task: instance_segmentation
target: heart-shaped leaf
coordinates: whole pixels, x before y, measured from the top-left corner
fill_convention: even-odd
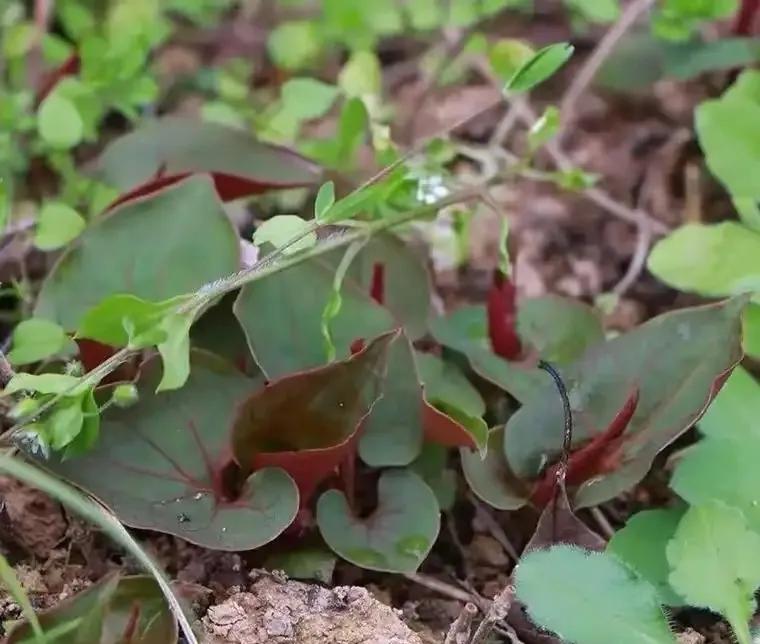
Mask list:
[[[187,176],[200,173],[211,174],[219,197],[225,201],[274,189],[310,185],[318,179],[318,171],[315,165],[292,151],[259,142],[244,131],[209,122],[202,122],[180,117],[165,117],[147,123],[110,144],[98,160],[96,175],[101,181],[118,189],[123,193],[115,205],[155,192]]]
[[[266,468],[254,473],[236,489],[231,489],[226,477],[232,458],[229,433],[237,405],[261,384],[244,376],[216,357],[200,352],[192,352],[192,372],[184,388],[159,395],[154,393],[161,372],[158,359],[148,362],[139,381],[139,402],[125,411],[113,407],[103,414],[101,438],[91,450],[75,459],[46,461],[46,467],[91,493],[109,507],[127,525],[166,532],[203,546],[221,550],[243,550],[255,548],[273,539],[291,523],[298,509],[298,492],[294,481],[282,469]]]
[[[575,426],[573,446],[579,447],[609,427],[631,396],[631,391],[638,389],[638,404],[624,434],[613,442],[606,451],[599,471],[581,487],[575,496],[576,506],[595,505],[616,495],[640,480],[649,468],[655,455],[699,419],[741,356],[741,314],[746,300],[740,298],[716,304],[669,313],[653,319],[632,332],[591,348],[582,359],[561,370],[568,388]],[[561,449],[563,429],[563,407],[548,381],[543,393],[531,399],[507,423],[504,438],[504,450],[511,469],[523,479],[535,480],[547,464],[556,461]]]
[[[479,498],[495,508],[502,510],[516,510],[528,503],[530,492],[527,485],[519,480],[510,470],[503,451],[504,433],[503,427],[493,429],[489,432],[487,451],[485,457],[471,450],[465,449],[460,450],[463,472],[468,485]]]
[[[242,288],[234,306],[234,311],[247,337],[252,352],[261,369],[272,379],[291,373],[324,365],[327,357],[321,325],[322,312],[333,290],[333,272],[344,252],[341,248],[320,258],[306,260],[261,280],[248,283]],[[351,346],[357,339],[374,337],[393,328],[394,323],[389,312],[370,298],[368,291],[346,276],[341,287],[342,305],[339,312],[330,322],[331,337],[338,358],[344,358],[351,354]]]
[[[131,294],[148,301],[157,302],[192,292],[207,283],[232,273],[239,268],[239,247],[237,234],[219,203],[210,180],[206,177],[193,177],[154,196],[127,204],[96,220],[60,258],[44,281],[36,307],[36,316],[56,321],[67,330],[76,330],[87,312],[109,296],[120,294]]]
[[[608,644],[612,642],[623,644],[674,644],[675,639],[670,630],[654,589],[649,583],[638,577],[614,557],[603,552],[589,552],[575,546],[557,545],[549,549],[534,551],[523,558],[515,573],[517,598],[526,605],[531,618],[539,625],[560,635],[562,640],[588,644]]]
[[[683,605],[684,601],[673,590],[669,582],[670,567],[667,560],[666,551],[667,544],[671,540],[684,513],[684,508],[671,508],[642,511],[636,514],[629,519],[624,527],[615,533],[608,544],[607,551],[614,555],[643,578],[650,582],[656,589],[662,603],[673,606]]]
[[[154,579],[148,576],[131,576],[121,577],[117,574],[109,574],[97,583],[37,615],[46,635],[59,644],[80,644],[84,642],[101,642],[111,644],[128,641],[132,644],[174,644],[178,638],[176,622],[167,606],[161,591]],[[25,621],[14,625],[5,644],[17,644],[33,641],[31,628]]]
[[[484,415],[486,410],[482,396],[456,365],[433,354],[416,352],[415,360],[424,388],[426,399],[435,405],[440,402],[454,407],[471,416],[479,417]]]
[[[232,443],[234,457],[245,471],[267,466],[279,466],[286,470],[297,483],[303,502],[307,502],[318,484],[333,472],[344,459],[351,455],[355,447],[353,439],[360,425],[380,395],[387,352],[397,333],[388,333],[369,344],[360,352],[343,361],[284,377],[255,392],[239,405],[233,422]]]
[[[245,331],[258,364],[271,378],[324,364],[327,360],[321,323],[323,311],[334,291],[334,275],[346,251],[341,249],[303,262],[260,281],[250,283],[243,287],[235,305],[235,313]],[[341,308],[330,320],[330,336],[339,358],[349,355],[351,346],[356,340],[372,338],[401,324],[414,340],[426,331],[430,299],[429,276],[417,258],[404,243],[392,236],[379,236],[371,240],[352,260],[341,285]],[[380,262],[386,276],[381,305],[370,296],[375,268]],[[282,293],[291,293],[297,296],[284,298]]]
[[[409,470],[388,470],[381,474],[378,484],[378,507],[366,520],[354,515],[345,496],[337,490],[326,491],[320,498],[317,505],[317,522],[321,533],[326,542],[339,556],[363,568],[391,572],[414,572],[425,558],[436,540],[440,525],[439,510],[435,495],[418,475]]]

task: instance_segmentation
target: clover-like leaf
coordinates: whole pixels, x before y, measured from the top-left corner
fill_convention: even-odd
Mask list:
[[[577,448],[606,431],[632,400],[632,392],[638,392],[632,418],[628,418],[624,433],[611,442],[597,460],[597,471],[590,472],[573,499],[578,506],[594,505],[612,497],[641,479],[649,468],[656,454],[699,419],[741,356],[741,314],[746,300],[739,298],[716,304],[673,312],[658,317],[627,334],[594,346],[578,361],[561,370],[568,388],[575,426],[573,447]],[[504,439],[505,455],[514,474],[528,480],[535,480],[549,463],[557,460],[563,441],[563,407],[548,380],[541,394],[530,399],[507,423]]]
[[[672,570],[669,579],[672,586],[689,604],[707,608],[723,615],[729,622],[740,644],[752,644],[748,623],[756,607],[754,594],[760,583],[760,561],[756,556],[760,548],[760,535],[749,530],[741,511],[718,502],[711,502],[706,504],[691,507],[682,518],[667,548],[667,558]]]
[[[433,354],[416,352],[415,360],[425,392],[426,399],[434,405],[439,402],[452,406],[469,415],[479,417],[485,414],[485,402],[480,394],[456,365]]]
[[[437,498],[440,509],[445,512],[451,510],[456,500],[457,490],[457,473],[447,465],[449,453],[444,446],[431,443],[426,443],[417,459],[409,466],[412,470],[422,477],[432,490]]]
[[[666,551],[667,544],[673,537],[684,512],[682,507],[675,508],[649,510],[640,512],[632,516],[623,528],[615,533],[608,544],[607,551],[614,555],[643,578],[651,583],[657,591],[662,604],[678,606],[685,602],[674,592],[669,582],[670,567],[667,560]]]
[[[515,573],[517,598],[526,605],[529,615],[537,624],[558,634],[562,640],[586,644],[607,644],[614,642],[621,644],[675,644],[675,638],[671,632],[654,588],[611,555],[601,552],[590,552],[574,546],[557,545],[547,549],[534,551],[523,557]]]
[[[132,644],[176,644],[178,635],[176,623],[155,580],[148,576],[121,576],[113,573],[81,592],[62,601],[50,609],[38,613],[38,618],[47,635],[58,644],[79,644],[83,642],[116,642],[128,641]],[[12,627],[6,644],[19,644],[32,641],[32,632],[28,623],[20,622]]]
[[[123,194],[109,209],[120,203],[153,193],[193,174],[211,174],[220,199],[225,201],[270,190],[310,185],[318,178],[318,171],[313,164],[294,152],[258,142],[244,131],[209,122],[200,122],[180,117],[165,117],[147,123],[110,144],[98,160],[96,176],[105,183],[121,190]]]
[[[103,415],[101,438],[89,451],[72,459],[46,461],[46,467],[88,491],[113,510],[122,522],[130,526],[166,532],[203,546],[221,550],[245,550],[260,546],[275,538],[291,523],[298,509],[298,492],[293,480],[283,469],[261,468],[236,486],[231,485],[226,474],[234,470],[229,435],[237,405],[262,383],[246,377],[218,358],[202,352],[193,352],[191,375],[183,388],[159,395],[153,393],[160,378],[160,363],[155,358],[145,366],[139,384],[139,402],[128,409],[109,408]]]
[[[354,515],[345,496],[337,490],[330,490],[322,494],[317,504],[317,521],[321,534],[330,548],[347,561],[364,568],[390,572],[415,572],[434,544],[440,528],[439,508],[434,493],[418,475],[409,470],[388,470],[381,474],[378,484],[378,507],[368,518],[361,518]]]
[[[36,306],[35,315],[56,321],[67,330],[76,330],[87,312],[111,295],[130,294],[148,301],[159,302],[192,292],[207,283],[233,273],[239,266],[239,250],[238,237],[216,196],[210,180],[206,177],[193,177],[150,197],[129,203],[96,220],[60,258],[44,281]]]
[[[246,472],[263,466],[280,466],[290,474],[298,486],[303,502],[308,501],[317,485],[334,471],[355,449],[354,438],[361,424],[379,397],[385,370],[386,355],[397,334],[392,332],[375,339],[362,350],[343,361],[284,377],[253,393],[238,406],[232,426],[232,448],[235,459]]]

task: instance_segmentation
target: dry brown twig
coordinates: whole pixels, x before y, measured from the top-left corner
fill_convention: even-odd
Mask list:
[[[493,600],[486,614],[471,639],[469,644],[482,644],[493,630],[496,624],[506,618],[509,612],[515,593],[514,585],[508,584]]]
[[[464,606],[459,615],[451,625],[444,640],[444,644],[468,644],[470,640],[472,620],[478,614],[478,607],[474,604],[468,601]]]

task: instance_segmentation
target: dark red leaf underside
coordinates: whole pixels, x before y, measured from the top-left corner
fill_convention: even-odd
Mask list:
[[[570,454],[567,465],[566,485],[575,487],[595,476],[613,471],[620,460],[620,454],[624,439],[623,435],[635,412],[639,399],[639,389],[636,387],[605,430],[579,449]],[[542,477],[534,486],[530,501],[540,508],[546,506],[556,495],[558,464],[554,464],[545,471]]]
[[[516,299],[516,290],[512,281],[499,270],[495,270],[493,277],[493,282],[487,300],[488,333],[493,352],[507,360],[518,360],[522,353],[522,345],[516,329],[517,314]]]
[[[370,295],[377,303],[382,305],[384,303],[385,291],[385,268],[383,264],[377,261],[373,266],[372,276],[370,290]]]

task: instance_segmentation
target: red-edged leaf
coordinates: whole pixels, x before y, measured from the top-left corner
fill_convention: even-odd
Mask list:
[[[690,427],[700,418],[733,368],[741,358],[741,317],[746,301],[744,297],[675,312],[657,317],[631,332],[590,348],[581,359],[560,370],[568,390],[575,423],[573,449],[584,445],[611,426],[615,417],[625,417],[626,399],[629,404],[633,385],[640,389],[638,404],[623,435],[601,448],[603,468],[614,468],[583,482],[573,497],[579,507],[597,504],[613,497],[639,481],[648,470],[656,454]],[[564,411],[551,382],[533,397],[508,421],[505,432],[504,452],[513,472],[525,480],[537,480],[548,461],[557,460],[561,451]]]
[[[462,423],[467,423],[467,419],[459,416],[461,422],[457,422],[450,414],[457,416],[457,410],[450,408],[448,414],[430,404],[427,400],[423,399],[423,428],[426,441],[438,444],[447,447],[462,447],[484,451],[487,440],[487,428],[484,424],[485,431],[481,431],[479,427],[475,433],[467,429]]]
[[[488,324],[488,332],[493,352],[507,360],[518,360],[522,353],[522,346],[516,328],[517,320],[516,289],[512,281],[499,270],[495,270],[493,276],[493,282],[488,294],[487,304]]]
[[[319,176],[319,170],[312,162],[289,150],[259,142],[244,131],[213,123],[201,122],[179,117],[166,117],[148,123],[111,143],[98,160],[96,174],[100,180],[120,190],[123,194],[109,208],[161,190],[193,174],[208,174],[212,176],[219,197],[226,201],[271,190],[307,186],[315,183]]]
[[[398,334],[391,332],[377,338],[362,350],[343,361],[281,378],[248,397],[239,407],[233,424],[232,445],[235,458],[242,468],[247,471],[270,465],[282,467],[294,478],[301,493],[302,502],[308,501],[319,483],[332,474],[353,449],[357,431],[379,396],[388,348]]]
[[[579,485],[595,476],[613,471],[618,464],[621,457],[619,453],[623,442],[621,438],[636,410],[639,399],[639,389],[636,387],[605,430],[592,438],[587,444],[572,452],[568,458],[565,482],[567,486],[574,487]],[[558,468],[560,464],[555,464],[545,470],[544,475],[534,486],[530,502],[542,508],[554,498]]]
[[[74,53],[69,56],[62,64],[44,77],[39,86],[35,99],[35,104],[38,106],[48,95],[61,79],[67,76],[79,74],[81,61],[78,54]]]
[[[257,471],[242,482],[232,459],[230,431],[238,404],[262,383],[244,376],[229,364],[208,353],[192,351],[190,377],[182,389],[156,394],[155,389],[162,376],[161,360],[153,359],[145,366],[139,384],[139,400],[129,409],[109,408],[103,415],[100,439],[94,447],[83,455],[65,460],[55,457],[41,464],[100,498],[126,525],[169,533],[203,546],[219,550],[245,550],[258,547],[272,540],[290,525],[298,510],[298,492],[294,481],[282,469],[268,468]]]

